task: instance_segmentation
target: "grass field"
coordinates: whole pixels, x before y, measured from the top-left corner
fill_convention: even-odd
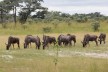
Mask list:
[[[30,28],[28,24],[28,28],[24,30],[25,29],[21,28],[21,25],[17,24],[17,26],[14,30],[13,25],[7,25],[8,28],[6,29],[0,28],[0,72],[31,72],[29,71],[34,72],[108,72],[108,34],[108,27],[106,23],[107,22],[103,22],[101,26],[100,31],[100,32],[93,32],[91,28],[91,27],[90,23],[87,23],[87,25],[83,24],[84,23],[75,25],[72,22],[72,25],[70,26],[63,24],[64,25],[59,24],[57,28],[52,30],[52,32],[48,33],[43,33],[42,28],[46,26],[50,26],[53,27],[53,25],[47,24],[48,25],[43,24],[45,25],[38,23],[40,24],[32,24]],[[31,48],[25,49],[23,47],[24,39],[27,34],[29,34],[38,35],[41,39],[42,41],[42,35],[45,34],[50,36],[54,36],[57,38],[59,34],[66,34],[68,33],[76,35],[77,41],[76,46],[69,47],[62,46],[64,47],[59,47],[58,56],[57,58],[57,47],[55,47],[52,45],[48,46],[50,47],[45,50],[42,50],[42,46],[40,50],[35,49],[35,45],[33,43]],[[81,42],[83,39],[84,34],[88,34],[86,33],[98,35],[100,34],[101,31],[107,34],[106,44],[101,44],[103,45],[96,46],[94,42],[90,42],[90,47],[88,46],[87,48],[83,48]],[[20,43],[21,49],[18,49],[16,44],[14,49],[13,50],[12,46],[8,52],[5,47],[5,43],[6,43],[8,38],[11,34],[12,35],[20,38]],[[55,59],[58,59],[56,67],[55,65]]]
[[[63,57],[59,57],[58,59],[58,63],[56,67],[55,66],[54,60],[54,56],[50,56],[46,54],[47,52],[47,50],[43,51],[41,50],[37,51],[39,50],[30,49],[26,49],[28,50],[18,50],[4,51],[0,51],[0,53],[2,57],[0,57],[0,72],[8,72],[6,71],[11,72],[31,72],[29,71],[34,72],[107,72],[108,70],[107,65],[108,67],[108,59],[95,58],[87,57],[79,56]]]
[[[44,33],[43,30],[44,27],[51,27],[51,32],[49,32],[50,34],[57,33],[61,34],[62,33],[84,33],[93,32],[92,25],[91,27],[92,22],[82,23],[72,22],[70,26],[68,26],[68,24],[64,22],[59,22],[56,27],[55,29],[55,26],[53,24],[49,23],[40,22],[36,23],[34,22],[30,24],[28,23],[25,24],[27,25],[22,25],[18,23],[17,23],[16,27],[14,27],[14,23],[10,23],[6,24],[6,28],[2,28],[2,26],[0,23],[0,35],[20,35],[35,34],[43,34]],[[100,31],[101,32],[105,32],[106,34],[108,30],[108,26],[107,21],[102,21],[104,22],[100,22],[100,29],[99,27]],[[23,26],[26,26],[26,29],[23,28]]]

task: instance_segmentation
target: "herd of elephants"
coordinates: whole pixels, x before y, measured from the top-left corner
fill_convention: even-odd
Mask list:
[[[74,46],[75,46],[76,40],[76,36],[74,35],[69,34],[65,35],[62,34],[58,36],[57,41],[55,37],[54,37],[43,35],[43,41],[41,42],[39,37],[37,36],[28,35],[25,37],[24,44],[24,48],[28,48],[30,44],[31,46],[31,43],[35,43],[36,47],[36,48],[40,49],[41,44],[42,45],[44,50],[48,45],[48,44],[52,44],[52,42],[55,46],[55,44],[60,46],[65,45],[65,46],[70,45],[71,47],[72,43],[73,42],[74,42]],[[99,36],[95,35],[92,35],[88,34],[84,35],[83,41],[81,41],[83,47],[86,47],[89,43],[89,41],[95,41],[95,42],[98,47],[98,40],[101,45],[102,41],[105,45],[106,34],[104,33],[100,33],[100,35]],[[20,49],[20,39],[17,37],[9,36],[8,41],[8,43],[6,45],[6,50],[10,50],[9,49],[12,44],[14,49],[14,44],[17,44]]]

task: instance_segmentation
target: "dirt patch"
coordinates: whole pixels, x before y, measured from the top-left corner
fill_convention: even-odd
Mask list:
[[[59,51],[58,54],[59,57],[66,57],[79,56],[91,57],[96,58],[108,58],[108,52],[102,53],[88,52],[84,52],[70,51]],[[47,51],[46,53],[51,56],[55,56],[56,54],[56,52],[52,51]]]
[[[7,62],[10,62],[13,58],[13,56],[11,55],[1,55],[0,58]]]

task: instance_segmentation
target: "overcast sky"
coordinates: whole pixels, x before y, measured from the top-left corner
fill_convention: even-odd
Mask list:
[[[49,11],[59,11],[72,14],[77,13],[85,13],[98,12],[102,12],[100,13],[108,16],[108,0],[44,0],[44,3],[42,5],[46,7],[48,7]]]

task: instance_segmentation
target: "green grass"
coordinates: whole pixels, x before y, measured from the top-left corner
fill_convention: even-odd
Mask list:
[[[34,22],[30,24],[26,23],[27,25],[26,24],[27,28],[25,29],[23,29],[23,26],[19,23],[18,22],[15,29],[14,24],[15,23],[9,23],[5,26],[8,27],[4,29],[4,27],[3,29],[1,23],[0,26],[0,35],[19,35],[34,34],[43,34],[44,32],[43,31],[43,27],[51,27],[52,29],[50,33],[70,33],[85,32],[93,32],[91,24],[91,22],[81,23],[72,22],[70,26],[68,26],[68,24],[64,22],[59,22],[56,28],[55,28],[53,24],[49,23],[40,22],[36,23]],[[100,32],[107,32],[108,30],[108,25],[106,21],[102,21],[104,22],[100,22],[101,26],[100,28]]]
[[[20,72],[18,71],[23,72],[31,72],[29,71],[34,72],[107,72],[108,70],[108,59],[94,58],[79,56],[64,57],[60,57],[58,58],[58,62],[57,67],[55,67],[54,62],[54,58],[55,58],[54,56],[50,56],[46,54],[47,52],[47,50],[43,51],[44,50],[38,50],[40,51],[33,49],[29,49],[23,50],[24,49],[20,50],[12,50],[8,51],[4,50],[0,51],[1,54],[0,55],[0,72]],[[2,56],[4,55],[9,55],[13,57],[14,58],[9,58],[1,57]]]

